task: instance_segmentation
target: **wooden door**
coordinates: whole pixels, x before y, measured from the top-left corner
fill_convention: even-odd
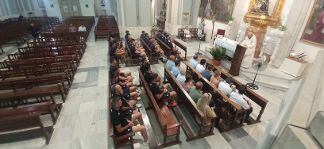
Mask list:
[[[59,0],[59,3],[61,12],[63,19],[65,19],[71,16],[81,16],[81,10],[79,0]]]

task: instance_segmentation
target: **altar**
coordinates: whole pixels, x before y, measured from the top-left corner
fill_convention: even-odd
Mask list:
[[[226,49],[226,51],[225,53],[228,61],[229,59],[230,63],[230,66],[229,73],[234,76],[238,76],[239,74],[240,69],[242,61],[243,60],[246,49],[246,48],[240,45],[239,42],[223,37],[218,37],[214,40],[213,45],[216,46],[221,47]]]

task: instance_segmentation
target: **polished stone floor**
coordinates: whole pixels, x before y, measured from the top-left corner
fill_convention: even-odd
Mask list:
[[[107,111],[107,85],[108,71],[107,60],[108,45],[107,41],[103,40],[94,41],[92,32],[87,43],[88,47],[79,67],[77,72],[70,92],[65,103],[63,104],[63,108],[56,125],[50,144],[46,146],[44,138],[39,138],[3,144],[0,144],[0,149],[18,149],[22,148],[27,149],[98,149],[113,148],[112,141],[108,136],[107,123],[108,118]],[[261,86],[257,92],[266,98],[269,102],[260,123],[250,125],[246,125],[241,128],[226,132],[221,134],[216,128],[214,131],[215,135],[200,139],[186,142],[184,133],[182,131],[180,136],[182,143],[180,144],[168,147],[171,149],[183,148],[188,149],[209,148],[240,149],[249,149],[254,148],[258,140],[265,130],[268,123],[276,114],[279,109],[280,104],[286,93],[286,92]],[[190,42],[188,45],[188,57],[192,57],[199,47],[199,42]],[[135,79],[135,84],[138,84],[138,75],[136,67],[121,68],[130,71]],[[151,67],[161,76],[163,76],[162,62]],[[138,140],[136,144],[136,148],[148,148],[145,146],[141,145],[140,137],[137,133],[134,139]],[[7,53],[13,53],[17,47],[13,45],[4,48]],[[252,116],[257,116],[259,110],[256,106]],[[203,43],[200,45],[202,50],[208,46],[208,43]],[[1,54],[0,59],[6,58]],[[243,77],[237,77],[243,80]]]

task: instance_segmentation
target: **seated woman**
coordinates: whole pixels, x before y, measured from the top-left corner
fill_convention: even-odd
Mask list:
[[[212,96],[210,93],[204,93],[202,97],[198,100],[197,105],[197,109],[203,113],[204,117],[204,121],[202,123],[206,125],[211,123],[211,119],[216,117],[216,113],[214,111],[214,107],[211,107],[209,106]]]
[[[116,136],[120,136],[133,132],[133,133],[140,132],[143,138],[144,142],[146,142],[148,138],[147,135],[147,133],[145,127],[141,124],[135,125],[137,122],[138,119],[141,123],[142,121],[142,117],[140,112],[133,112],[129,117],[122,109],[123,105],[122,101],[120,97],[117,96],[112,99],[112,107],[110,113],[111,120],[114,130]]]
[[[174,100],[177,94],[175,91],[171,91],[169,88],[169,84],[164,84],[161,82],[161,78],[156,74],[153,74],[152,79],[153,80],[149,83],[149,87],[151,91],[154,95],[157,100],[162,100],[169,103],[168,104],[168,105],[173,107],[177,105],[175,101]]]
[[[126,54],[126,50],[125,52],[122,42],[119,42],[118,46],[116,50],[115,55],[116,55],[118,59],[120,59],[122,63],[125,63]]]

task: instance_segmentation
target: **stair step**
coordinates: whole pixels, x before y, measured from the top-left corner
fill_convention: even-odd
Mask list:
[[[323,148],[324,146],[324,123],[323,125],[324,121],[324,112],[317,112],[310,125],[310,132],[314,137],[321,145]]]
[[[287,126],[280,136],[277,138],[272,147],[272,149],[284,149],[288,148],[295,149],[319,149],[321,148],[318,143],[314,140],[310,133],[304,129],[296,127],[290,125],[288,126]]]

